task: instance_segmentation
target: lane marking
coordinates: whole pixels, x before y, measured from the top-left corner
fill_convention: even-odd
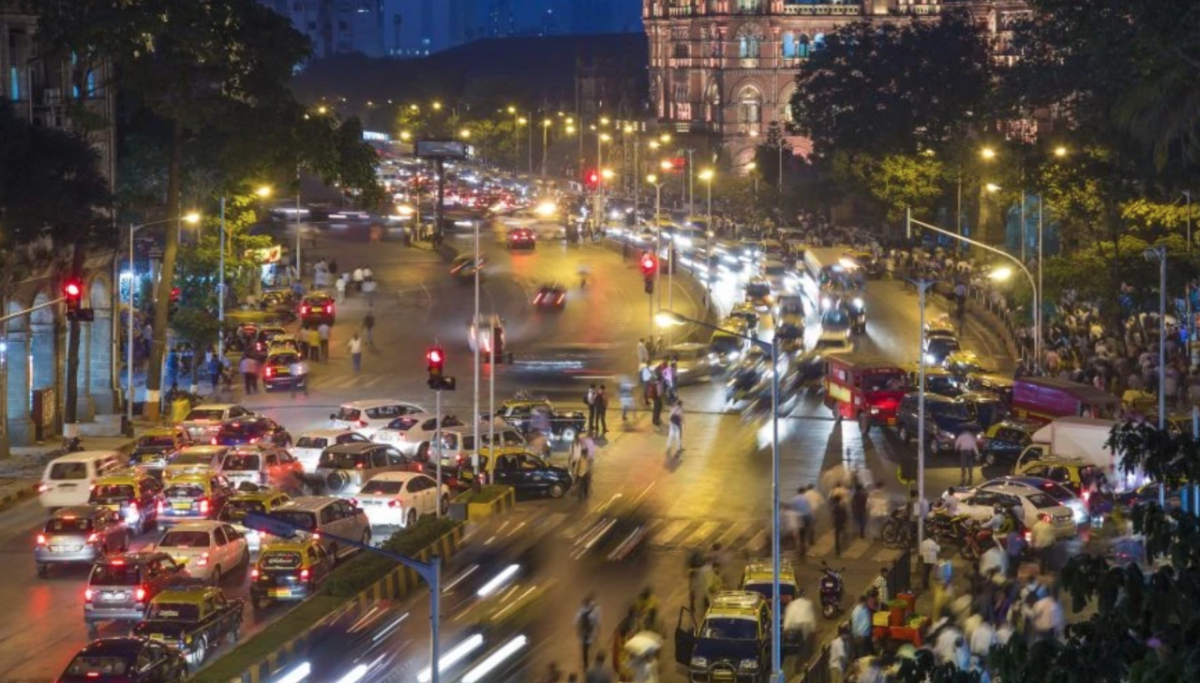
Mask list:
[[[696,546],[701,544],[701,542],[720,527],[720,523],[712,521],[705,522],[692,533],[688,537],[682,544],[686,546]]]
[[[696,520],[688,520],[677,520],[670,523],[663,529],[661,533],[654,534],[653,541],[656,545],[665,546],[670,545],[673,539],[683,533]]]
[[[842,559],[855,560],[859,558],[872,546],[872,542],[864,539],[855,538],[848,548],[844,549],[842,555]]]

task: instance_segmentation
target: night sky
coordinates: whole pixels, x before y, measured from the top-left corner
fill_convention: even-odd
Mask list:
[[[511,0],[515,23],[519,31],[522,27],[539,25],[542,13],[549,7],[560,17],[560,26],[566,31],[570,31],[571,5],[577,0]],[[642,0],[607,0],[612,4],[614,17],[611,30],[620,30],[627,25],[633,30],[640,29]]]

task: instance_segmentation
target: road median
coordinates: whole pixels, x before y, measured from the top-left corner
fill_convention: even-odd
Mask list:
[[[280,619],[197,673],[194,680],[200,683],[263,683],[283,669],[299,661],[309,648],[313,636],[324,626],[345,615],[362,613],[375,601],[401,599],[424,585],[414,571],[380,555],[360,553],[335,569],[318,594],[289,611]],[[399,531],[382,544],[385,550],[426,561],[435,554],[445,558],[457,551],[463,539],[462,522],[426,517],[411,529]]]

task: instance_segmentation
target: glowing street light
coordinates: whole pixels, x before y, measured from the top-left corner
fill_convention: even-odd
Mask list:
[[[409,141],[412,137],[410,131],[400,131],[400,139],[405,142]]]
[[[1008,280],[1013,274],[1013,269],[1007,266],[1002,266],[991,271],[988,275],[989,279],[999,282]]]
[[[192,212],[185,214],[181,219],[186,223],[193,225],[198,224],[201,219],[201,215],[197,212]],[[144,227],[143,225],[138,227]]]
[[[1068,152],[1067,147],[1059,145],[1054,150],[1054,156],[1061,158],[1067,156]]]
[[[670,133],[664,133],[659,137],[660,141],[664,144],[669,143],[672,139]]]
[[[611,180],[615,175],[614,170],[607,168],[601,170],[601,177],[606,180]]]
[[[327,107],[323,106],[319,106],[317,109],[317,113],[323,115],[327,113],[328,111]]]
[[[265,198],[269,197],[272,193],[272,187],[264,185],[259,187],[255,190],[255,194],[261,198]],[[185,220],[187,220],[188,216],[185,216]],[[188,214],[191,216],[196,214]],[[198,220],[198,214],[197,217]]]
[[[516,109],[513,105],[509,105],[506,110],[508,114],[514,114],[516,113]]]
[[[460,132],[460,136],[464,139],[469,139],[471,136],[471,131],[468,129],[462,129]]]
[[[980,154],[983,159],[987,160],[991,160],[995,158],[996,154],[994,149],[990,147],[985,147],[980,150]]]
[[[442,107],[442,105],[439,101],[436,101],[432,102],[432,108],[436,111],[440,111]]]
[[[665,171],[669,171],[673,169],[673,165],[671,161],[665,159],[660,162],[660,168]]]
[[[999,191],[1003,188],[993,183],[988,183],[983,187],[990,193],[994,193]]]

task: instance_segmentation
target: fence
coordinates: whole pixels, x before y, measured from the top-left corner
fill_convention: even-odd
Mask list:
[[[911,591],[912,549],[905,549],[893,562],[889,568],[887,576],[888,592],[889,596],[895,596],[901,593]],[[832,679],[830,672],[830,642],[822,645],[816,659],[800,672],[797,679],[798,683],[829,683]]]

